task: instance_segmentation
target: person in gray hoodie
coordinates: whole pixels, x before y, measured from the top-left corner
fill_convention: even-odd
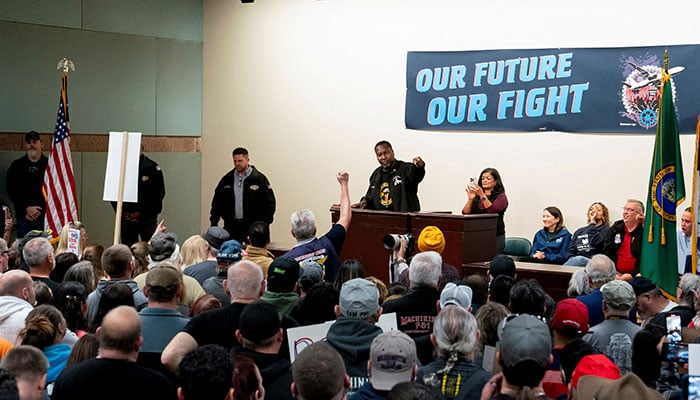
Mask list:
[[[341,287],[339,305],[334,307],[338,318],[330,327],[326,336],[326,341],[340,354],[343,359],[347,373],[350,378],[350,392],[356,391],[368,380],[367,367],[367,361],[369,360],[371,343],[375,337],[382,333],[382,329],[375,325],[382,313],[382,309],[379,305],[379,292],[374,283],[363,278],[357,278],[345,282]]]
[[[134,297],[134,301],[137,311],[139,311],[147,306],[148,300],[135,281],[130,278],[135,265],[133,257],[130,248],[122,244],[116,244],[106,249],[102,255],[101,262],[108,279],[100,281],[96,289],[88,295],[87,301],[88,305],[88,320],[90,325],[97,311],[102,292],[110,285],[121,283],[128,285],[131,290]]]

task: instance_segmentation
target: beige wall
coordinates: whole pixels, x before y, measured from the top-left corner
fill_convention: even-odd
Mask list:
[[[622,203],[630,197],[645,201],[654,135],[539,133],[422,132],[404,129],[406,51],[416,50],[463,50],[524,48],[638,46],[700,43],[693,13],[671,10],[673,23],[654,30],[659,4],[648,0],[617,2],[602,1],[566,2],[548,0],[473,2],[458,0],[259,0],[251,5],[229,0],[204,0],[204,64],[202,174],[202,222],[205,226],[212,192],[219,178],[231,167],[230,149],[240,145],[250,149],[252,162],[270,178],[279,199],[272,240],[290,242],[288,217],[294,209],[309,208],[316,211],[320,230],[329,228],[328,206],[339,199],[334,173],[342,169],[351,173],[351,195],[355,201],[365,192],[370,172],[377,166],[371,147],[380,139],[392,141],[398,158],[406,160],[420,154],[427,162],[427,175],[419,190],[423,210],[450,210],[458,213],[465,202],[465,183],[489,165],[500,170],[511,203],[506,216],[507,235],[531,237],[540,226],[541,209],[549,205],[560,206],[571,231],[584,224],[587,205],[596,200],[609,205],[613,219],[620,219]],[[694,135],[683,135],[682,140],[687,194],[691,193]]]
[[[107,153],[106,136],[109,132],[126,130],[143,132],[146,152],[163,167],[167,194],[162,215],[169,229],[179,234],[182,242],[191,234],[201,233],[200,199],[201,155],[195,147],[175,148],[189,137],[192,144],[201,133],[202,45],[203,0],[146,0],[117,2],[110,0],[6,0],[0,7],[0,87],[4,88],[0,101],[0,198],[10,201],[6,191],[6,170],[11,162],[23,154],[22,133],[33,129],[45,134],[52,133],[55,125],[61,76],[55,67],[60,59],[67,57],[75,63],[76,70],[69,75],[69,97],[73,158],[80,219],[87,226],[91,243],[112,244],[115,214],[109,203],[102,200]],[[49,143],[47,139],[43,148],[48,156]]]

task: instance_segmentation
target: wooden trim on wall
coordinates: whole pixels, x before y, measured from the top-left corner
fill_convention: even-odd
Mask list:
[[[142,135],[142,143],[145,152],[174,152],[197,153],[201,152],[201,136],[164,136]],[[108,152],[109,134],[71,134],[71,143],[70,144],[72,152]],[[26,133],[5,132],[0,134],[0,151],[25,151],[24,137]],[[44,151],[48,151],[51,143],[53,134],[40,133],[42,139]]]

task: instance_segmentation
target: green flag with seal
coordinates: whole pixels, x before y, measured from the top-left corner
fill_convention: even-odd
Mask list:
[[[651,279],[668,296],[675,298],[678,279],[676,229],[676,207],[685,199],[685,192],[679,138],[678,124],[673,101],[674,89],[670,76],[666,70],[662,73],[660,101],[654,151],[649,182],[649,189],[641,256],[641,275]]]

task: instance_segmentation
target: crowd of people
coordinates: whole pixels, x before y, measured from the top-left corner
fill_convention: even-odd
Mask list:
[[[318,235],[313,211],[300,210],[291,214],[291,233],[298,243],[285,254],[275,257],[268,249],[276,199],[266,177],[249,164],[248,150],[238,148],[233,151],[234,169],[218,184],[212,205],[211,227],[182,241],[160,223],[149,238],[133,230],[128,243],[105,246],[88,242],[87,226],[75,220],[62,229],[79,232],[80,242],[68,245],[69,236],[62,233],[54,246],[43,229],[28,230],[9,246],[0,238],[0,397],[24,399],[144,398],[213,399],[447,399],[688,399],[687,361],[676,348],[700,338],[700,276],[681,273],[674,302],[649,279],[638,275],[639,229],[643,222],[643,204],[632,199],[625,204],[623,219],[609,226],[608,210],[601,202],[590,205],[588,225],[569,234],[558,207],[547,207],[543,213],[543,229],[535,234],[531,260],[582,266],[571,280],[567,299],[553,299],[536,280],[519,279],[515,261],[502,253],[490,261],[488,274],[464,276],[441,258],[448,244],[438,226],[426,226],[416,240],[415,251],[407,252],[405,237],[394,251],[393,282],[367,275],[360,261],[340,257],[355,206],[401,211],[418,209],[417,186],[425,174],[425,161],[416,156],[411,163],[395,160],[390,143],[383,141],[374,148],[380,165],[372,176],[367,194],[357,205],[350,202],[348,173],[336,174],[340,195],[339,218],[324,235]],[[462,213],[499,213],[497,245],[501,251],[505,244],[503,216],[508,204],[499,172],[489,167],[467,187],[467,200]],[[299,347],[287,335],[290,328],[320,324],[326,328],[325,340]],[[384,314],[395,314],[395,330],[379,323]],[[674,330],[667,333],[667,321],[675,321]],[[129,216],[141,221],[143,210]],[[34,215],[27,205],[26,222]]]
[[[254,399],[331,398],[369,399],[392,398],[467,399],[611,399],[623,393],[640,399],[683,398],[688,362],[679,358],[673,347],[698,338],[700,276],[685,273],[680,279],[676,302],[667,299],[649,278],[618,279],[616,264],[604,254],[593,255],[582,271],[588,284],[579,288],[572,282],[571,297],[555,301],[535,280],[519,279],[516,264],[510,256],[498,255],[490,263],[488,275],[451,276],[438,251],[448,245],[437,226],[426,227],[417,241],[416,254],[406,261],[405,281],[385,282],[367,275],[358,260],[341,260],[334,278],[328,281],[324,264],[317,259],[300,262],[290,255],[270,257],[266,270],[248,257],[246,247],[218,228],[211,227],[193,242],[201,251],[180,246],[169,232],[157,232],[146,244],[145,273],[137,269],[137,255],[124,244],[110,246],[101,253],[99,270],[89,260],[75,261],[57,282],[49,278],[58,255],[46,237],[29,237],[21,253],[0,278],[0,367],[21,399],[93,397],[98,392],[109,398],[125,397]],[[325,340],[290,354],[288,328],[326,323]],[[385,330],[378,322],[383,314],[396,313],[396,330]],[[677,317],[678,331],[669,335],[665,324]],[[38,285],[47,285],[49,296],[39,300]],[[185,266],[183,254],[200,253]],[[213,269],[193,268],[213,260]],[[347,175],[337,175],[341,186],[347,185]],[[343,196],[340,203],[349,209],[349,197]],[[261,230],[253,223],[248,236]],[[209,290],[217,285],[223,294]]]

